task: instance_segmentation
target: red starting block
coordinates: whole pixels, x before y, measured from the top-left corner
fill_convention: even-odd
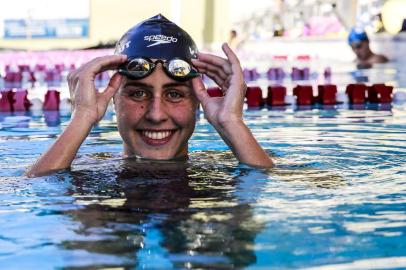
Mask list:
[[[11,90],[7,91],[2,91],[0,92],[1,96],[0,101],[0,111],[5,112],[9,112],[13,111],[14,96],[14,92]]]
[[[4,81],[7,83],[12,84],[16,84],[21,83],[22,79],[22,74],[19,72],[15,72],[9,71],[11,72],[7,72],[4,78]]]
[[[361,104],[365,102],[365,94],[367,87],[365,84],[348,84],[346,90],[346,94],[348,95],[349,101],[350,103],[355,104]]]
[[[338,86],[329,84],[327,85],[319,85],[318,88],[318,95],[317,99],[320,104],[327,105],[332,105],[337,103],[336,98],[337,91],[337,87]]]
[[[270,86],[268,87],[268,91],[267,100],[266,98],[267,105],[274,106],[281,106],[286,105],[285,103],[286,91],[286,87],[282,86]]]
[[[310,69],[307,67],[306,67],[302,69],[296,67],[292,67],[292,72],[291,74],[292,80],[309,80],[310,76]]]
[[[283,69],[278,67],[274,68],[270,67],[267,72],[267,76],[268,80],[283,80],[285,74],[283,70]]]
[[[246,92],[246,96],[247,102],[248,107],[259,107],[263,105],[264,105],[264,103],[262,95],[262,91],[260,87],[255,86],[253,87],[248,87]]]
[[[56,70],[47,70],[45,73],[45,81],[48,82],[60,82],[62,79],[61,72],[55,69]]]
[[[35,67],[35,71],[45,71],[46,69],[46,65],[44,64],[36,64]]]
[[[59,110],[60,96],[60,92],[59,92],[55,90],[48,90],[45,96],[43,107],[43,110],[47,110],[51,111],[55,110]]]
[[[223,95],[223,93],[219,87],[211,87],[207,89],[207,92],[210,97],[222,97]]]
[[[18,69],[20,73],[24,72],[25,71],[30,72],[30,66],[25,64],[20,64],[19,66],[18,64]]]
[[[30,101],[29,101],[27,97],[28,95],[28,91],[26,90],[19,90],[14,93],[14,97],[13,110],[16,111],[28,111],[31,105],[32,105]]]
[[[311,85],[298,85],[293,89],[293,93],[297,98],[297,105],[311,105],[313,102],[313,90]]]
[[[392,96],[393,86],[387,86],[384,84],[373,84],[372,86],[368,87],[367,91],[368,95],[368,101],[374,103],[391,103],[392,101]]]

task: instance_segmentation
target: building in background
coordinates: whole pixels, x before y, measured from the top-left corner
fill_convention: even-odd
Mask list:
[[[161,13],[169,19],[181,25],[202,47],[207,43],[226,41],[230,27],[228,13],[229,0],[216,1],[212,0],[196,0],[192,1],[182,0],[151,0],[147,3],[131,0],[14,0],[2,5],[0,12],[0,49],[25,49],[36,50],[59,49],[75,49],[91,47],[103,44],[113,44],[126,31],[140,21],[155,15]]]
[[[406,13],[406,0],[255,0],[251,1],[241,0],[151,0],[146,3],[130,0],[14,0],[2,4],[0,11],[0,49],[23,49],[36,50],[59,49],[76,49],[112,45],[127,30],[139,21],[160,13],[182,26],[196,41],[200,48],[218,48],[220,43],[229,40],[230,29],[235,29],[241,38],[248,42],[269,42],[282,37],[287,41],[305,40],[311,38],[345,41],[349,29],[355,25],[361,25],[370,33],[379,33],[388,31],[392,34],[399,32]]]

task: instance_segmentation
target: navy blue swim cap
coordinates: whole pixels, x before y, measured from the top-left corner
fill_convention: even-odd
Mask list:
[[[352,28],[352,29],[348,37],[348,42],[351,46],[351,44],[360,42],[365,41],[369,41],[368,37],[366,33],[363,29],[357,28]]]
[[[174,23],[170,21],[162,15],[158,14],[134,26],[124,34],[116,44],[115,54],[127,55],[128,58],[137,57],[144,57],[169,60],[176,58],[182,58],[186,60],[197,58],[197,48],[194,42],[187,32],[186,32]]]

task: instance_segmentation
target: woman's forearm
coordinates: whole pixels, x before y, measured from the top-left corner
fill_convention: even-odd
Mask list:
[[[268,168],[272,167],[273,163],[271,159],[267,153],[263,149],[259,144],[248,127],[245,124],[242,120],[240,121],[234,121],[223,123],[219,126],[215,127],[223,139],[230,148],[239,161],[248,165],[259,167]]]
[[[71,121],[66,128],[48,150],[30,167],[26,173],[26,175],[32,177],[46,174],[53,171],[69,168],[76,155],[79,148],[88,135],[93,125],[84,117],[76,116]]]

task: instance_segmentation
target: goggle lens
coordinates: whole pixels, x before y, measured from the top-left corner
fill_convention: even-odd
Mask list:
[[[129,72],[136,77],[142,77],[146,75],[150,72],[151,68],[151,66],[149,62],[145,59],[141,58],[137,58],[132,60],[126,66],[128,72]]]
[[[362,47],[362,43],[360,42],[354,42],[354,44],[353,42],[351,46],[355,49],[360,49]]]
[[[169,73],[176,77],[184,77],[188,75],[191,71],[191,67],[190,64],[183,60],[179,59],[175,59],[173,60],[172,60],[168,63],[167,68]]]
[[[162,64],[165,71],[169,76],[176,80],[187,80],[192,78],[198,76],[199,73],[195,70],[193,70],[191,64],[184,60],[179,58],[172,59],[168,61],[158,60],[154,62],[148,58],[137,58],[129,59],[129,62],[121,66],[118,72],[133,79],[140,79],[145,77],[149,75],[154,69],[157,64],[160,63]]]

